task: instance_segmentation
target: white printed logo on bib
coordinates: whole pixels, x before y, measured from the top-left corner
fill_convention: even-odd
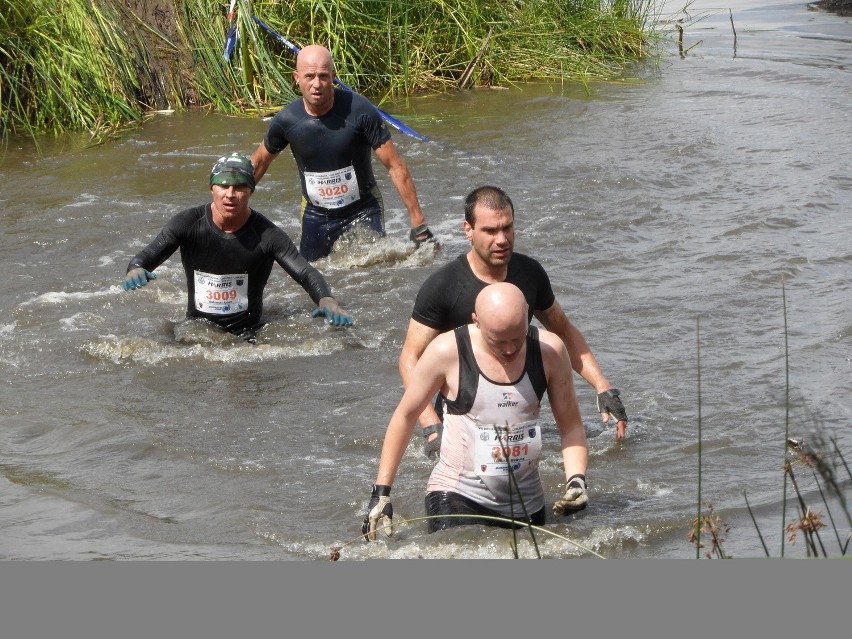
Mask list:
[[[307,195],[310,202],[316,206],[330,209],[341,208],[357,201],[360,197],[360,193],[356,174],[353,166],[334,171],[326,172],[304,172]]]
[[[225,315],[239,312],[248,309],[248,274],[210,274],[195,270],[195,308],[199,311],[209,314]]]
[[[508,426],[489,424],[477,424],[479,435],[475,440],[474,453],[474,460],[476,471],[480,476],[499,475],[507,475],[509,463],[513,472],[528,464],[537,463],[541,455],[541,437],[537,422],[535,420]]]

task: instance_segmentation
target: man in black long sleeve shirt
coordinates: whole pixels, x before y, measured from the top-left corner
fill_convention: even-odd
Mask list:
[[[204,318],[232,333],[254,342],[254,333],[262,326],[263,292],[271,272],[273,262],[277,262],[308,294],[318,307],[311,313],[314,317],[323,315],[335,326],[351,325],[352,320],[339,306],[322,274],[301,256],[289,236],[272,222],[248,206],[255,187],[254,171],[249,158],[236,153],[218,159],[210,175],[212,202],[181,211],[169,221],[154,240],[130,261],[123,285],[125,290],[139,288],[157,276],[152,272],[179,248],[187,282],[187,316]]]

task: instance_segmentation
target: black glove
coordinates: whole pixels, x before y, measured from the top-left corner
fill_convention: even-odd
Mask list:
[[[382,529],[386,536],[390,537],[393,532],[391,524],[393,515],[393,508],[389,498],[391,487],[386,485],[374,485],[373,487],[370,501],[367,507],[367,514],[362,525],[361,531],[366,541],[375,541],[377,530]]]
[[[619,396],[620,390],[613,388],[602,392],[597,395],[597,404],[598,410],[602,415],[603,421],[609,421],[610,417],[614,417],[618,421],[628,421],[625,409]]]
[[[431,231],[425,223],[423,223],[411,229],[409,237],[415,244],[418,248],[421,244],[429,242],[435,243],[436,239]]]
[[[440,422],[423,428],[423,435],[426,441],[424,443],[424,454],[431,459],[440,454],[441,443],[442,441],[443,423]],[[437,433],[437,437],[430,441],[428,438],[433,433]]]
[[[575,474],[569,478],[565,493],[562,498],[555,502],[553,508],[553,512],[557,515],[565,516],[582,510],[586,508],[588,503],[587,490],[585,475],[581,474]]]

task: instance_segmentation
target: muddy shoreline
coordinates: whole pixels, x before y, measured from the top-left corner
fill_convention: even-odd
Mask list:
[[[807,5],[809,9],[814,10],[830,12],[835,13],[840,16],[847,17],[852,16],[852,0],[819,0],[818,2],[814,2]]]

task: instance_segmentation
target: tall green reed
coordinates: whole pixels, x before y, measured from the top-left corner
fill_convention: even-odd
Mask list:
[[[125,123],[141,121],[150,110],[204,107],[231,114],[275,107],[296,97],[291,79],[294,57],[250,19],[255,14],[299,46],[318,42],[332,50],[341,79],[360,92],[380,98],[453,89],[490,31],[492,35],[471,79],[474,85],[503,85],[533,80],[584,81],[618,78],[625,63],[646,57],[655,35],[652,0],[471,0],[465,3],[432,0],[237,0],[238,42],[233,60],[223,59],[228,0],[177,0],[156,5],[166,16],[150,14],[150,3],[121,0],[7,0],[7,9],[0,13],[0,127],[4,140],[8,135],[87,130],[96,138]]]

